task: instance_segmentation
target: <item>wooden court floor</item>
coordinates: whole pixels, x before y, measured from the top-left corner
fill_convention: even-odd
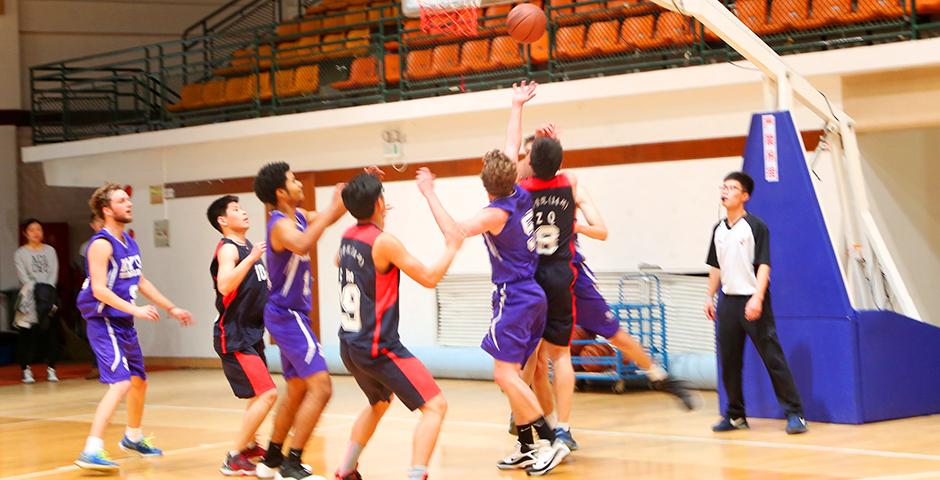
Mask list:
[[[715,393],[706,393],[704,409],[691,413],[680,411],[669,397],[649,391],[619,395],[607,393],[576,393],[572,422],[574,435],[582,447],[548,477],[558,479],[611,479],[940,479],[940,415],[857,426],[811,423],[810,434],[790,437],[783,432],[783,421],[752,419],[750,431],[716,435],[708,428],[717,417]],[[240,419],[243,403],[232,396],[220,370],[178,370],[152,374],[143,428],[167,454],[163,458],[148,460],[127,457],[115,446],[123,432],[124,411],[119,410],[104,440],[121,465],[121,479],[202,479],[225,478],[217,471]],[[105,390],[95,381],[71,380],[57,384],[41,383],[0,387],[0,479],[54,478],[65,479],[96,477],[70,466],[84,442],[96,402]],[[525,472],[499,472],[494,463],[513,447],[513,440],[506,432],[508,408],[498,389],[490,382],[443,380],[441,384],[449,403],[449,411],[430,469],[431,479],[525,479]],[[334,378],[334,396],[306,450],[304,461],[314,466],[315,473],[330,477],[341,459],[354,416],[367,403],[350,377],[338,376]],[[366,480],[403,479],[409,466],[411,433],[417,417],[399,404],[390,410],[362,457],[359,469]],[[261,435],[269,433],[270,421],[262,428]],[[275,378],[283,390],[282,378]]]

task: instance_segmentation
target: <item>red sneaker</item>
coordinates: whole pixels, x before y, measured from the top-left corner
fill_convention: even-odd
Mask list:
[[[267,451],[265,448],[261,447],[259,443],[254,443],[253,446],[247,448],[241,452],[244,456],[251,460],[256,462],[265,456]]]
[[[236,455],[229,454],[220,470],[223,475],[230,476],[254,476],[256,467],[244,453],[240,453]]]

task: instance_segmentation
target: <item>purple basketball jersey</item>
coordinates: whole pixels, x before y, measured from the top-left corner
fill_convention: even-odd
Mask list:
[[[534,226],[533,222],[532,199],[528,192],[516,184],[513,194],[495,199],[487,207],[496,208],[506,211],[509,215],[506,224],[498,235],[494,235],[485,231],[483,235],[488,251],[492,268],[492,282],[497,285],[522,279],[532,279],[538,263],[538,255],[535,250]]]
[[[111,234],[108,229],[104,228],[89,239],[89,246],[97,240],[103,238],[111,243],[113,251],[107,270],[107,287],[122,299],[133,304],[136,300],[139,280],[141,273],[141,260],[139,248],[133,238],[124,233],[120,239]],[[94,297],[90,281],[90,275],[86,264],[86,278],[76,300],[77,306],[85,319],[105,317],[119,319],[132,319],[132,315],[107,305],[99,301]]]
[[[310,311],[312,302],[311,288],[310,260],[309,255],[298,255],[285,248],[282,252],[275,252],[273,248],[268,247],[266,257],[271,287],[268,301],[281,308],[302,312]],[[275,209],[272,213],[267,225],[267,243],[271,245],[270,233],[275,223],[280,220],[288,217],[283,213]],[[306,219],[302,213],[295,211],[294,222],[298,230],[302,232],[307,228]]]
[[[575,249],[573,258],[572,263],[576,264],[580,264],[584,262],[585,258],[581,250],[579,242],[578,234],[574,234],[573,239]]]

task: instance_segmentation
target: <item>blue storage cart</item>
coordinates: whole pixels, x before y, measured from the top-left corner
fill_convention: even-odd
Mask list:
[[[662,299],[661,280],[653,274],[629,274],[620,278],[618,302],[609,306],[620,322],[621,328],[638,340],[650,356],[668,371],[668,354],[666,350],[666,310]],[[620,393],[625,392],[627,381],[645,379],[645,374],[632,362],[624,363],[621,352],[611,346],[614,354],[610,356],[572,356],[572,365],[599,365],[605,369],[599,372],[575,371],[576,388],[582,388],[586,382],[610,382],[613,392]],[[572,345],[609,344],[606,339],[599,338],[593,339],[572,341]]]

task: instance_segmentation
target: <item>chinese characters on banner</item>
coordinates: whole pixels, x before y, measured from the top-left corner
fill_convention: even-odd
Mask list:
[[[771,114],[767,115],[762,115],[762,136],[764,163],[764,177],[767,182],[779,182],[777,142],[775,116]]]

